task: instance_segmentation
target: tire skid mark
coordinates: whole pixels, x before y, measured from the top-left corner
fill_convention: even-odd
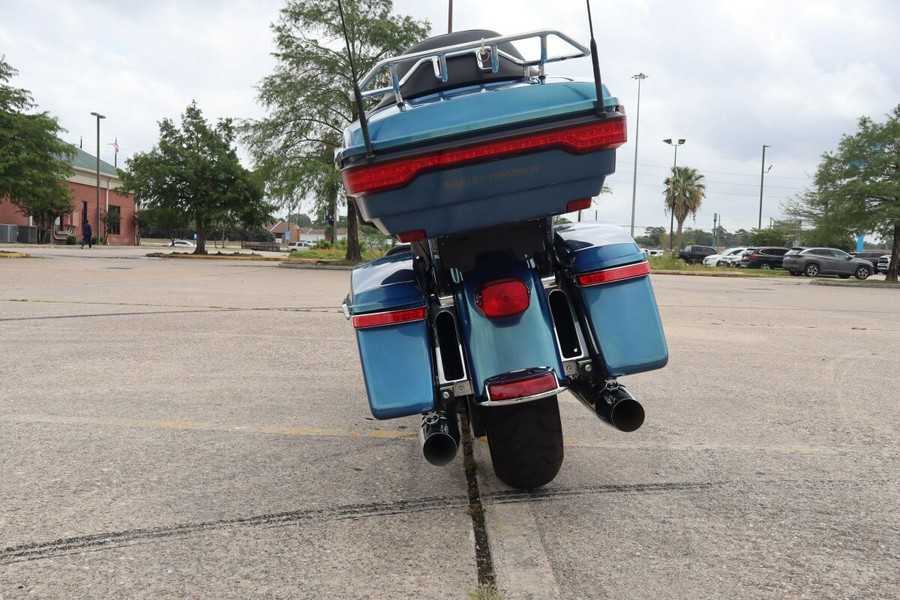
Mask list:
[[[661,483],[616,484],[585,486],[574,488],[523,490],[508,490],[482,494],[482,498],[494,504],[506,504],[526,501],[537,502],[543,502],[574,497],[607,494],[624,494],[666,492],[696,491],[722,487],[730,482],[659,482]]]
[[[190,524],[144,528],[71,537],[47,542],[38,542],[9,547],[0,550],[0,565],[46,559],[93,550],[103,550],[157,540],[190,536],[197,534],[246,527],[282,527],[309,521],[328,521],[390,516],[394,515],[451,509],[466,509],[469,501],[464,497],[455,498],[433,497],[412,500],[344,505],[332,508],[299,510],[241,518],[227,519]]]
[[[852,487],[895,486],[896,482],[889,479],[869,479],[862,481],[836,479],[818,480],[794,479],[770,479],[760,480],[689,482],[666,482],[627,484],[611,484],[554,489],[520,490],[507,490],[481,494],[481,499],[492,504],[506,504],[526,501],[533,502],[544,502],[568,498],[584,497],[596,495],[706,491],[728,487],[739,488],[757,488],[763,486],[775,487],[796,486],[843,486]]]
[[[312,521],[334,521],[453,509],[471,509],[470,498],[461,496],[457,498],[437,497],[387,502],[353,504],[334,507],[282,512],[249,517],[228,519],[180,525],[143,528],[70,537],[47,542],[34,542],[0,549],[0,565],[47,559],[70,554],[111,549],[141,543],[237,528],[280,527]],[[662,482],[630,485],[603,485],[561,489],[524,491],[512,490],[479,495],[480,499],[496,503],[509,503],[543,501],[598,494],[694,491],[724,486],[729,482],[697,482],[675,483]]]
[[[198,307],[183,307],[149,304],[99,303],[36,301],[13,299],[7,299],[0,302],[28,302],[72,305],[111,306],[133,306],[149,308],[157,308],[161,310],[137,310],[103,313],[52,315],[41,316],[15,317],[0,318],[0,322],[15,322],[116,317],[125,317],[155,315],[166,315],[229,312],[288,312],[311,313],[341,313],[341,308],[332,306],[322,307],[230,307],[220,306]]]

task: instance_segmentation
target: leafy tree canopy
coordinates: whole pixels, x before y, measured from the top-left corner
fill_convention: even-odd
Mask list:
[[[263,200],[263,188],[257,177],[241,165],[233,145],[236,133],[232,120],[224,118],[214,127],[207,123],[196,103],[192,101],[182,116],[180,128],[167,118],[160,122],[160,144],[148,152],[136,154],[126,162],[127,170],[119,170],[126,191],[135,193],[137,201],[155,211],[156,216],[165,216],[168,223],[177,223],[179,214],[191,221],[197,233],[196,254],[206,254],[205,245],[208,233],[225,222],[238,222],[248,227],[262,224],[270,219],[274,207]]]
[[[295,205],[297,198],[311,198],[319,212],[328,207],[332,212],[342,189],[340,177],[333,164],[335,148],[339,147],[343,128],[357,118],[355,106],[349,94],[354,84],[343,35],[337,1],[331,0],[289,0],[273,27],[277,51],[275,72],[264,79],[258,89],[258,99],[270,114],[267,119],[244,123],[243,130],[244,138],[261,172],[265,173],[270,196],[281,199],[285,205]],[[346,25],[358,77],[386,57],[401,54],[410,46],[426,37],[429,31],[429,22],[391,15],[392,0],[344,0]],[[360,260],[355,208],[351,201],[348,205],[348,260]]]
[[[7,84],[18,73],[0,55],[0,198],[8,197],[24,216],[34,217],[44,235],[54,219],[74,210],[74,202],[65,182],[72,172],[71,160],[75,150],[57,136],[64,131],[55,118],[44,112],[33,112],[36,106],[28,90],[13,87]]]
[[[815,175],[813,188],[804,192],[782,208],[794,218],[812,219],[818,229],[824,230],[823,238],[849,239],[857,232],[873,232],[885,240],[892,240],[892,254],[888,279],[897,281],[898,255],[900,251],[900,104],[888,114],[885,122],[877,123],[867,116],[858,120],[858,131],[852,135],[843,135],[836,151],[824,153]]]

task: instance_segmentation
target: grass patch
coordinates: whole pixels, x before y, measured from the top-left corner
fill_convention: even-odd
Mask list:
[[[350,265],[357,264],[345,261],[346,253],[346,248],[314,248],[306,250],[291,252],[288,257],[293,258],[311,259],[327,261],[334,264]],[[362,255],[362,261],[365,262],[379,258],[385,254],[379,251],[365,250]]]
[[[480,585],[474,591],[469,593],[469,600],[504,600],[503,596],[492,586]]]
[[[669,255],[664,256],[649,256],[648,260],[653,271],[675,271],[699,275],[706,274],[719,274],[742,277],[786,277],[790,276],[787,271],[779,269],[764,270],[760,269],[744,269],[733,267],[712,267],[699,264],[688,264],[676,257]]]
[[[26,258],[30,256],[26,253],[14,251],[0,251],[0,258]]]

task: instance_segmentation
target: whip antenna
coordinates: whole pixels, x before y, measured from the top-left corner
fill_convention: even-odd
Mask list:
[[[365,114],[362,96],[357,80],[357,75],[354,63],[341,0],[338,0],[338,4],[344,38],[350,65],[353,84],[353,90],[355,103],[360,122],[360,126],[366,151],[367,158],[372,159],[374,155],[369,135],[368,126]]]
[[[596,88],[597,102],[596,112],[598,117],[605,118],[606,114],[603,99],[602,86],[597,45],[595,40],[592,22],[590,0],[586,0],[588,14],[590,34],[590,48],[593,72],[595,88]]]

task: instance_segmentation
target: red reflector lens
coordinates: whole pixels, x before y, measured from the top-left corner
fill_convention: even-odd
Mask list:
[[[388,325],[406,322],[421,320],[425,318],[425,307],[420,308],[355,316],[352,320],[354,328],[364,328]]]
[[[545,392],[551,391],[557,389],[557,382],[554,374],[549,373],[535,378],[505,383],[489,384],[488,387],[490,399],[494,401],[515,399],[522,398]]]
[[[579,275],[577,278],[579,286],[589,286],[617,281],[647,275],[650,273],[650,267],[648,262],[639,263],[605,270],[587,274]]]
[[[349,195],[358,196],[394,189],[407,185],[412,179],[425,170],[458,166],[464,163],[554,147],[558,147],[575,154],[617,148],[627,141],[626,121],[624,117],[608,117],[602,121],[554,131],[525,135],[468,147],[438,152],[407,159],[366,166],[349,168],[341,171],[346,191]]]
[[[402,233],[397,236],[400,242],[408,243],[425,239],[426,235],[424,230],[416,230]]]
[[[480,287],[476,294],[476,304],[486,317],[493,318],[507,317],[523,313],[530,305],[530,295],[528,287],[520,279],[510,278],[487,282]]]
[[[592,203],[592,198],[587,198],[585,199],[573,200],[568,202],[566,208],[566,212],[576,212],[576,211],[589,209]]]

